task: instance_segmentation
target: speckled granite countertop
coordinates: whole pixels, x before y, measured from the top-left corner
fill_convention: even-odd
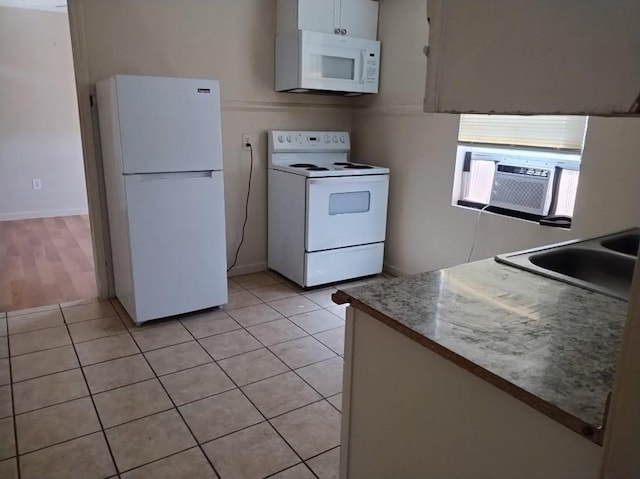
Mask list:
[[[612,389],[627,307],[626,302],[500,264],[491,259],[409,277],[395,279],[338,291],[333,297],[338,304],[349,303],[493,384],[598,444],[602,444],[602,430],[608,394]]]

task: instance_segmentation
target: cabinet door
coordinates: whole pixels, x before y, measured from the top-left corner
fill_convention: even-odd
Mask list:
[[[375,40],[377,39],[377,32],[379,3],[375,0],[340,0],[340,27],[345,36]]]
[[[298,5],[298,25],[299,29],[319,32],[323,33],[334,34],[334,30],[339,27],[336,23],[336,2],[339,0],[299,0]]]

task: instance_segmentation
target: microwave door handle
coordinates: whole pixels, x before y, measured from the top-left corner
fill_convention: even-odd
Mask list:
[[[361,49],[360,54],[360,68],[361,66],[360,75],[360,84],[364,84],[365,82],[365,51]]]

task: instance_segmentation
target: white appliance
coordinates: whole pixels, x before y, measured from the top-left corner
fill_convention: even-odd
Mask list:
[[[387,210],[389,169],[380,167],[348,162],[350,145],[348,132],[310,131],[269,131],[268,191],[268,267],[304,287],[308,287],[335,282],[382,272]]]
[[[136,323],[221,305],[227,303],[226,258],[219,85],[217,81],[206,80],[117,75],[96,84],[116,296]]]
[[[380,59],[380,42],[371,40],[300,30],[295,33],[276,35],[276,91],[303,92],[329,92],[350,95],[378,92]]]
[[[554,173],[556,169],[515,164],[497,163],[494,175],[493,186],[489,203],[492,206],[544,216],[548,214],[552,200]]]

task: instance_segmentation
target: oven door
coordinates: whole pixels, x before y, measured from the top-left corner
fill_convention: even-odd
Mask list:
[[[306,251],[311,252],[381,242],[385,240],[388,190],[389,179],[388,175],[369,175],[332,178],[316,178],[307,180],[307,204]]]
[[[377,61],[379,53],[379,47],[378,42],[353,38],[302,31],[301,46],[301,71],[300,84],[301,88],[362,93],[377,92]]]

